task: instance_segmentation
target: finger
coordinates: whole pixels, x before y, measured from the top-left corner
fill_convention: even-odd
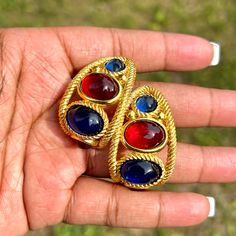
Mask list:
[[[170,105],[177,127],[202,127],[207,126],[230,127],[236,127],[236,91],[209,88],[205,88],[196,86],[168,83],[161,83],[142,81],[137,81],[136,86],[149,85],[156,88],[160,90],[167,99]]]
[[[208,182],[217,183],[228,182],[232,182],[236,181],[236,148],[226,147],[205,147],[193,145],[185,144],[179,144],[178,148],[177,155],[175,170],[171,178],[171,182],[180,182],[185,183]]]
[[[20,79],[17,87],[18,91],[16,101],[19,108],[19,125],[23,125],[37,119],[40,115],[52,106],[55,101],[61,97],[74,71],[77,73],[81,67],[103,56],[122,55],[132,58],[137,65],[139,71],[160,70],[194,70],[206,67],[210,62],[213,56],[213,50],[211,44],[206,40],[193,36],[170,34],[164,34],[155,32],[145,31],[113,30],[97,28],[76,27],[70,28],[65,27],[61,28],[25,29],[10,29],[4,30],[4,47],[11,57],[6,57],[5,64],[15,68],[20,66],[15,64],[12,55],[15,55],[15,45],[18,45],[21,64],[20,67]],[[111,35],[119,35],[115,38],[120,38],[120,50],[115,48],[117,44]],[[148,44],[146,43],[149,38]]]
[[[57,175],[61,175],[64,179],[66,176],[66,182],[70,185],[74,182],[77,177],[86,171],[86,174],[99,177],[109,177],[108,164],[108,149],[103,150],[93,149],[81,150],[74,140],[64,134],[58,125],[58,121],[56,115],[53,119],[49,112],[34,125],[32,132],[38,135],[33,135],[30,140],[33,144],[34,149],[30,151],[30,153],[34,152],[42,158],[42,152],[51,156],[48,159],[49,165],[58,166]],[[199,182],[231,182],[236,181],[236,148],[222,147],[204,147],[187,144],[178,144],[177,151],[176,165],[170,182],[192,183]],[[167,154],[163,151],[157,154],[164,159]],[[33,158],[34,162],[38,160],[38,166],[41,166],[42,160],[39,158]],[[73,173],[66,175],[64,170],[69,170]],[[42,140],[41,146],[38,144],[38,140]],[[36,147],[40,148],[41,151],[37,151]],[[46,166],[46,161],[44,158],[44,166]],[[49,176],[52,173],[48,173]]]
[[[134,60],[136,64],[138,71],[176,70],[177,71],[197,70],[208,66],[213,58],[213,47],[208,41],[202,38],[194,36],[169,33],[165,33],[150,31],[116,29],[88,27],[67,27],[63,28],[56,28],[56,32],[66,51],[69,58],[72,63],[74,68],[79,68],[101,57],[114,55],[115,56],[120,55],[125,56]]]
[[[178,144],[177,149],[177,155],[175,168],[172,176],[169,182],[176,183],[185,183],[208,182],[220,183],[223,182],[231,182],[236,181],[236,148],[222,147],[204,147],[187,144]],[[94,150],[87,150],[88,164],[87,170],[86,174],[101,177],[109,177],[108,162],[107,164],[108,151]],[[158,156],[165,160],[166,153],[163,151],[158,153]]]
[[[198,224],[207,218],[210,208],[207,198],[201,195],[193,193],[171,193],[155,191],[134,191],[118,185],[86,177],[79,178],[73,189],[72,196],[65,213],[64,220],[65,221],[71,224],[98,224],[122,227],[136,227],[149,228],[177,226],[186,226]]]
[[[64,134],[58,125],[58,119],[56,115],[57,105],[52,110],[48,111],[34,126],[32,132],[37,134],[37,140],[42,139],[43,140],[43,149],[48,153],[53,152],[52,156],[55,164],[62,163],[62,171],[66,167],[76,171],[77,174],[73,175],[75,178],[86,170],[86,174],[101,177],[109,177],[107,160],[108,156],[108,149],[102,150],[89,149],[81,151],[72,139]],[[203,147],[186,144],[179,144],[177,148],[177,157],[175,170],[171,180],[173,182],[230,182],[236,180],[236,148],[220,147]],[[163,152],[159,153],[160,157],[165,158],[166,154]],[[69,161],[65,163],[67,155]],[[80,165],[82,160],[84,160],[84,164]],[[191,175],[188,174],[190,169],[191,171]],[[51,157],[48,161],[52,161]],[[40,161],[38,165],[42,165]],[[73,182],[74,178],[70,181]],[[47,135],[45,138],[45,132]]]

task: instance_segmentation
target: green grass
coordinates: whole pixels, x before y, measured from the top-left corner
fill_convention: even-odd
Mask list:
[[[236,50],[235,30],[236,22],[236,2],[233,0],[207,0],[203,1],[193,0],[178,0],[174,1],[168,0],[164,1],[150,0],[141,1],[121,0],[107,1],[109,0],[49,0],[0,0],[0,26],[4,27],[23,26],[79,25],[86,25],[127,28],[137,28],[161,31],[169,31],[199,35],[211,40],[220,42],[222,46],[222,60],[220,66],[208,68],[202,71],[183,73],[171,73],[163,72],[141,75],[140,78],[162,81],[185,83],[219,88],[232,89],[236,89],[236,58],[235,60]],[[179,236],[186,235],[197,236],[201,235],[224,236],[232,236],[236,235],[236,197],[235,184],[194,185],[168,185],[164,189],[180,191],[192,191],[214,196],[217,198],[217,216],[198,226],[188,228],[178,229],[145,230],[123,229],[116,229],[107,227],[89,226],[71,226],[62,224],[48,229],[28,234],[33,235],[73,236],[76,235],[95,236],[106,235],[133,235],[152,236],[156,235],[163,236]],[[202,129],[179,129],[179,140],[204,145],[214,145],[235,146],[236,134],[235,129],[225,128],[218,129],[214,128]]]

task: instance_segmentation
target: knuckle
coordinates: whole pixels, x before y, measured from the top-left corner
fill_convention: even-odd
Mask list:
[[[120,187],[115,184],[112,184],[110,196],[107,205],[107,210],[106,214],[105,225],[110,226],[116,226],[120,223],[118,222],[119,216],[119,204],[118,189]]]
[[[215,122],[215,118],[220,111],[220,101],[216,98],[219,96],[215,96],[215,90],[211,88],[207,88],[208,92],[209,96],[208,94],[209,99],[208,120],[207,124],[208,126],[212,126],[216,125],[214,124]]]
[[[199,175],[197,179],[197,182],[202,182],[203,176],[204,176],[205,160],[205,155],[206,157],[205,151],[206,149],[204,147],[200,146],[199,149],[199,153],[200,151],[199,156],[200,157],[199,160],[200,164],[199,167],[200,171],[199,169]]]
[[[158,196],[159,196],[159,201],[157,201],[156,206],[156,224],[155,228],[159,228],[161,224],[162,220],[162,213],[164,208],[164,204],[163,197],[162,193],[160,192]]]
[[[120,36],[120,35],[116,29],[112,28],[110,28],[109,31],[111,38],[111,43],[112,47],[113,55],[122,55],[122,42]]]
[[[162,32],[161,32],[163,44],[163,55],[162,59],[163,57],[162,61],[163,60],[161,68],[162,70],[166,70],[168,66],[167,63],[168,65],[168,60],[169,54],[168,45],[166,33]]]

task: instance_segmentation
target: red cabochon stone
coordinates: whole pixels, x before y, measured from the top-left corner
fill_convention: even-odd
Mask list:
[[[157,146],[163,142],[165,138],[165,132],[161,126],[159,124],[152,121],[144,120],[140,120],[133,122],[126,127],[124,134],[125,139],[127,143],[131,146],[135,148],[142,149],[151,149]]]
[[[82,80],[81,85],[81,89],[84,94],[88,97],[99,100],[108,100],[112,99],[118,95],[119,89],[118,85],[116,81],[110,77],[104,74],[98,73],[93,73],[88,75]]]

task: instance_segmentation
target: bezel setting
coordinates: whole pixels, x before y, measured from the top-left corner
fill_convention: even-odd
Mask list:
[[[112,149],[110,150],[109,165],[110,175],[115,182],[120,182],[129,188],[142,189],[146,189],[153,186],[159,186],[165,183],[170,177],[173,171],[175,162],[176,152],[176,132],[172,115],[168,104],[165,98],[158,90],[148,86],[144,86],[136,89],[132,94],[129,110],[126,113],[126,119],[125,124],[117,128],[118,135],[120,132],[119,140],[131,152],[119,160],[114,160],[115,154],[119,148],[119,143],[115,140],[111,140]],[[133,123],[140,121],[152,122],[158,125],[164,132],[164,137],[161,143],[157,140],[162,140],[161,136],[157,136],[155,137],[157,145],[153,148],[147,148],[152,146],[155,142],[155,140],[150,140],[146,139],[145,135],[146,132],[137,133],[137,140],[145,140],[147,141],[145,149],[138,148],[138,143],[135,139],[132,142],[132,132],[138,132],[139,126],[134,127],[134,130],[130,129],[131,138],[129,143],[124,134],[127,127]],[[127,181],[130,175],[130,179],[132,182],[132,175],[135,176],[135,172],[137,169],[137,181],[145,181],[149,178],[152,179],[154,175],[152,173],[148,174],[144,170],[150,170],[151,172],[155,170],[155,166],[152,167],[149,165],[134,163],[127,164],[127,170],[125,170],[127,174],[127,180],[122,177],[121,167],[125,160],[137,160],[137,159],[150,161],[156,163],[161,168],[162,172],[160,179],[152,183],[146,184],[138,184]],[[150,112],[143,112],[138,109],[136,105],[136,100],[142,96],[152,96],[157,103],[157,107]],[[159,151],[165,148],[168,147],[165,149],[167,156],[164,165],[162,160],[156,156]],[[153,128],[146,125],[143,128],[148,128],[147,133],[150,131],[151,139],[159,132]],[[142,179],[142,170],[144,175]],[[142,126],[140,123],[140,129]],[[137,146],[134,146],[136,142]]]
[[[68,105],[65,112],[65,115],[63,119],[63,128],[64,132],[71,136],[73,138],[80,141],[82,139],[83,139],[85,143],[86,143],[93,146],[97,144],[97,139],[98,139],[104,135],[104,134],[107,130],[109,122],[107,115],[101,107],[95,104],[92,104],[86,101],[75,101]],[[89,136],[80,134],[74,131],[69,125],[66,118],[67,114],[67,113],[71,107],[76,106],[76,105],[80,106],[84,106],[89,108],[97,112],[101,117],[103,121],[103,128],[101,132],[95,135],[93,135]]]
[[[119,99],[121,95],[122,91],[122,87],[120,82],[115,77],[110,75],[111,74],[104,72],[106,73],[97,72],[93,72],[86,75],[82,78],[80,83],[77,88],[77,93],[78,91],[79,96],[85,100],[87,100],[96,103],[105,105],[112,104],[116,103]],[[83,79],[84,79],[88,76],[95,73],[98,74],[104,75],[109,77],[116,84],[118,88],[118,92],[117,92],[116,96],[111,99],[105,100],[96,99],[88,96],[85,94],[82,88],[82,83]]]
[[[105,71],[110,74],[113,75],[117,75],[117,76],[127,73],[128,70],[127,61],[124,57],[114,57],[112,58],[109,59],[111,60],[107,60],[106,62],[103,63],[104,72]],[[111,71],[106,68],[106,64],[110,61],[114,59],[117,59],[122,61],[124,63],[125,67],[123,70],[114,72]]]
[[[157,119],[151,118],[137,118],[139,119],[132,120],[126,123],[122,128],[122,132],[121,141],[123,145],[127,148],[131,150],[136,151],[143,153],[150,153],[157,152],[163,149],[167,143],[168,139],[166,127],[161,123],[156,120]],[[125,132],[127,127],[133,123],[134,123],[140,121],[144,121],[156,123],[157,125],[161,127],[164,132],[164,139],[161,143],[150,149],[141,149],[133,146],[128,143],[125,137]]]
[[[155,111],[158,105],[158,104],[157,100],[152,96],[150,95],[141,95],[143,96],[139,96],[135,101],[136,108],[141,112],[145,113],[149,113]],[[151,105],[153,106],[154,104],[154,107],[149,107],[150,104],[146,103],[149,101],[152,100],[153,105],[152,103]],[[142,107],[143,105],[146,106],[146,111],[141,110],[145,108]]]
[[[113,105],[117,103],[120,99],[121,95],[126,94],[126,96],[131,96],[131,89],[127,90],[125,86],[129,84],[129,87],[133,87],[134,82],[136,77],[136,70],[133,61],[125,57],[118,56],[116,57],[105,57],[91,63],[80,70],[71,81],[66,90],[60,102],[58,114],[59,118],[59,122],[64,132],[72,138],[80,141],[90,145],[97,148],[102,148],[106,146],[110,140],[113,134],[114,130],[108,132],[107,128],[110,122],[112,124],[117,120],[113,118],[109,121],[107,116],[105,112],[106,106]],[[104,119],[104,129],[98,135],[92,136],[81,135],[74,132],[70,128],[66,121],[66,114],[69,108],[75,104],[82,104],[86,106],[90,107],[96,111],[99,111],[99,113]],[[81,81],[87,76],[94,73],[102,74],[109,77],[115,85],[116,89],[118,88],[116,96],[112,97],[112,99],[106,99],[102,100],[87,96],[89,93],[89,91],[87,95],[82,91],[81,86]],[[114,59],[118,59],[124,63],[125,67],[124,69],[118,72],[114,72],[110,71],[105,68],[106,63]],[[116,113],[119,112],[119,108],[114,109],[113,117],[116,117]]]
[[[122,157],[117,163],[118,177],[119,180],[126,186],[130,188],[146,189],[161,183],[165,174],[165,168],[163,163],[162,160],[155,155],[146,153],[144,154],[134,152]],[[121,174],[121,167],[126,161],[130,161],[128,160],[142,160],[152,162],[159,166],[161,168],[162,172],[160,177],[154,182],[146,184],[139,184],[130,182],[124,179]]]
[[[113,73],[116,72],[122,72],[126,67],[125,63],[121,60],[117,58],[114,58],[106,62],[104,66],[106,70],[107,70]],[[113,62],[117,62],[120,63],[121,68],[120,69],[116,71],[117,70],[112,70],[108,69],[109,64],[115,63]]]

